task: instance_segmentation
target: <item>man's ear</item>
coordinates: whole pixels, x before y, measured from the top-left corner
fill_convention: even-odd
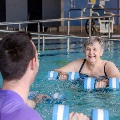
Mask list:
[[[37,59],[33,58],[30,60],[30,68],[33,69],[35,68],[35,64],[36,60]]]

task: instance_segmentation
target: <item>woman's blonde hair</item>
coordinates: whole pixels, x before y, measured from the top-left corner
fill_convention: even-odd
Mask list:
[[[93,45],[96,41],[97,42],[100,44],[102,50],[103,48],[104,50],[104,43],[102,38],[97,36],[91,36],[87,39],[86,40],[84,44],[84,48],[85,47],[89,45]]]

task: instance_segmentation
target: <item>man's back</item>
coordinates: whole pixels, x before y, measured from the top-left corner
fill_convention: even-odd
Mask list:
[[[27,106],[27,105],[20,96],[16,93],[12,91],[8,90],[0,90],[0,120],[28,120],[26,119],[33,120],[42,120],[42,119],[38,113],[34,110]]]

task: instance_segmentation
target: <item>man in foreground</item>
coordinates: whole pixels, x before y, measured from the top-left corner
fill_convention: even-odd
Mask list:
[[[19,33],[14,33],[10,34],[3,38],[0,42],[0,71],[2,75],[3,79],[3,84],[1,89],[0,90],[0,120],[42,120],[42,119],[38,113],[27,105],[28,99],[28,95],[30,87],[30,86],[34,81],[39,67],[39,63],[37,51],[35,46],[31,39],[31,37],[29,33],[21,32],[17,32]],[[69,120],[88,120],[90,119],[86,116],[82,114],[76,113],[71,113],[69,117]]]

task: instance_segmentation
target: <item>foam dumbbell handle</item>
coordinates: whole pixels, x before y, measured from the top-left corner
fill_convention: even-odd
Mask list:
[[[65,105],[61,105],[55,104],[53,108],[52,119],[53,120],[68,120],[69,112],[69,106]]]
[[[119,89],[119,78],[109,78],[109,88],[112,89]]]
[[[95,85],[95,78],[90,77],[86,77],[84,80],[84,90],[90,90],[94,89]]]
[[[93,109],[91,113],[91,116],[92,120],[109,120],[109,114],[108,110],[100,109]]]
[[[55,93],[50,95],[51,97],[51,98],[55,99],[59,99],[60,100],[65,98],[65,95],[62,93],[56,93],[58,92]]]
[[[57,80],[58,76],[58,72],[56,71],[48,71],[48,75],[47,76],[48,80]]]
[[[79,72],[70,72],[68,75],[68,81],[73,81],[77,80],[80,76],[79,77]]]
[[[50,94],[50,98],[46,98],[45,101],[47,104],[63,104],[65,99],[65,95],[62,93],[57,93],[57,92],[53,94]]]

